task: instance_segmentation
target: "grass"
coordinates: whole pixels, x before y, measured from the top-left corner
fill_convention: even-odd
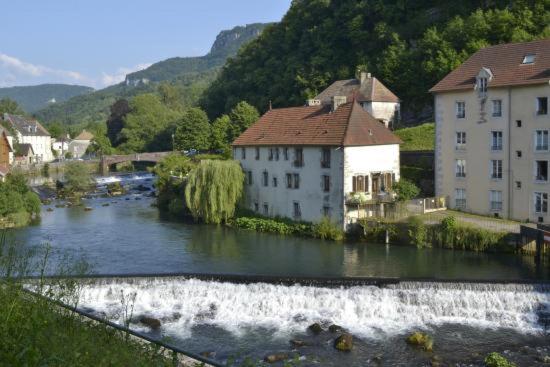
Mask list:
[[[432,150],[434,150],[435,138],[435,123],[425,123],[418,126],[406,128],[399,129],[394,131],[394,134],[401,138],[404,141],[400,148],[403,151]]]

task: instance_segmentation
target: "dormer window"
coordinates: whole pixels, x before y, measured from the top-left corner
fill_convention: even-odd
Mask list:
[[[526,54],[523,59],[522,64],[533,64],[535,61],[535,54]]]
[[[487,78],[483,77],[481,77],[480,79],[479,77],[478,85],[479,89],[479,93],[485,94],[487,91],[487,84],[488,82]]]
[[[479,96],[481,97],[485,97],[487,93],[488,84],[491,79],[492,79],[493,75],[490,69],[483,67],[479,72],[476,78],[476,85],[475,87],[478,91]]]

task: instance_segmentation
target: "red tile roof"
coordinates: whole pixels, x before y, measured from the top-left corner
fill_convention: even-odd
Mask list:
[[[321,100],[321,103],[325,105],[330,105],[332,96],[346,96],[349,101],[354,99],[359,102],[388,102],[399,103],[399,98],[377,79],[374,77],[366,77],[363,83],[356,79],[340,80],[333,83],[313,99]]]
[[[550,38],[542,40],[520,43],[503,44],[485,48],[478,51],[459,67],[450,73],[433,87],[429,92],[441,92],[474,88],[475,79],[482,67],[489,68],[494,77],[488,82],[488,87],[498,87],[550,83]],[[522,64],[525,55],[535,55],[534,64]]]
[[[403,142],[381,123],[364,110],[356,101],[341,105],[333,113],[328,106],[312,106],[275,109],[266,112],[256,123],[251,126],[233,142],[233,146],[269,146],[278,145],[287,146],[291,145],[310,146],[359,146],[372,145],[399,144]]]

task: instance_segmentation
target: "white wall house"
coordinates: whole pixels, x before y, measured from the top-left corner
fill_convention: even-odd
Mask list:
[[[240,162],[246,177],[245,194],[245,205],[260,214],[272,217],[278,216],[318,223],[325,216],[345,227],[352,220],[347,216],[346,197],[353,192],[365,192],[373,199],[385,194],[399,177],[399,139],[381,123],[364,110],[357,102],[347,102],[345,96],[334,96],[332,106],[325,106],[315,102],[311,106],[274,109],[270,110],[233,142],[233,157]]]
[[[548,203],[550,192],[550,116],[549,112],[550,94],[550,39],[530,42],[499,45],[480,50],[431,89],[435,96],[436,148],[436,196],[449,196],[451,208],[488,215],[493,215],[517,220],[550,223],[550,215]]]
[[[30,144],[34,153],[34,157],[35,163],[45,162],[49,162],[54,159],[52,151],[50,134],[38,121],[20,116],[12,115],[5,113],[2,119],[13,126],[17,139],[20,144]]]
[[[85,130],[84,130],[69,143],[68,151],[71,153],[74,158],[80,158],[85,155],[87,149],[91,143],[91,141],[94,137],[93,134]]]

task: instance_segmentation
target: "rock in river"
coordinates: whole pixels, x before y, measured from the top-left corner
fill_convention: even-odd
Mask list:
[[[308,331],[309,331],[315,334],[320,334],[323,330],[323,329],[319,323],[314,323],[308,327]]]
[[[140,323],[151,328],[153,330],[158,330],[161,326],[161,321],[155,318],[145,316],[141,316],[138,320]]]
[[[264,359],[264,361],[269,363],[273,363],[277,362],[282,361],[288,358],[288,355],[284,353],[274,353],[276,354],[271,354],[266,356]]]
[[[415,332],[409,336],[406,340],[406,342],[410,345],[416,346],[430,352],[433,350],[433,339],[427,334],[419,332]]]
[[[351,351],[353,347],[353,338],[351,334],[345,333],[344,333],[335,340],[334,344],[334,348],[341,351]]]
[[[330,333],[335,333],[343,331],[343,329],[342,327],[338,325],[333,324],[331,325],[330,325],[328,329]]]

